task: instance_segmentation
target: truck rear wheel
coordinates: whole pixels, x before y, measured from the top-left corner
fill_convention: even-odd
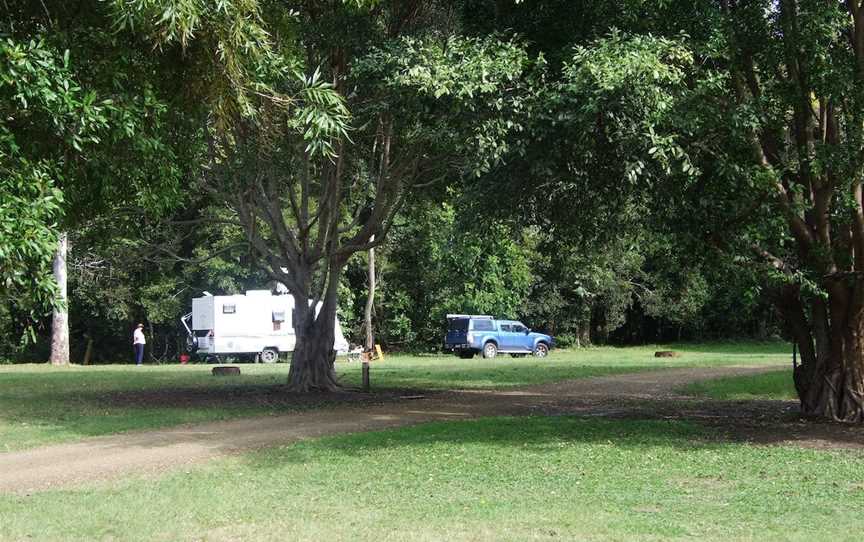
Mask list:
[[[271,348],[266,348],[259,354],[259,358],[262,363],[276,363],[278,360],[278,350]]]
[[[487,359],[494,358],[497,354],[498,350],[496,344],[492,342],[489,342],[484,345],[483,352],[483,357]]]

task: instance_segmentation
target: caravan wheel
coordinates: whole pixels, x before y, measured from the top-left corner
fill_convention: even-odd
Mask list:
[[[276,363],[278,360],[278,353],[276,349],[270,348],[266,348],[258,355],[262,363]]]

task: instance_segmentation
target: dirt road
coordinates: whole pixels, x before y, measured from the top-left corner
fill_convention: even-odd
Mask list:
[[[343,407],[279,416],[244,419],[86,439],[81,441],[0,455],[0,492],[27,493],[54,488],[64,488],[131,474],[156,473],[246,450],[323,436],[399,427],[431,421],[465,419],[494,415],[520,415],[568,413],[597,416],[645,416],[680,417],[681,412],[690,412],[689,416],[710,420],[699,407],[686,406],[691,399],[674,395],[675,388],[695,381],[725,376],[751,374],[778,369],[771,366],[674,369],[577,380],[504,391],[459,391],[365,407]],[[788,410],[795,405],[776,404],[768,410]],[[752,413],[746,413],[741,419],[751,419]]]

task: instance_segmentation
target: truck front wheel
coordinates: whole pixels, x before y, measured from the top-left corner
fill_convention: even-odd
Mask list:
[[[262,363],[276,363],[278,360],[278,353],[276,349],[270,348],[266,348],[258,355]]]
[[[538,343],[535,348],[534,353],[534,357],[545,357],[548,355],[549,347],[544,343]]]

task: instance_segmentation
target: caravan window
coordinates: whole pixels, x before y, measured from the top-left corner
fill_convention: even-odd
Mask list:
[[[272,314],[272,321],[275,322],[283,322],[287,319],[285,317],[287,312],[283,311],[273,311]]]
[[[223,314],[235,314],[236,312],[236,305],[234,304],[223,304],[222,310]]]

